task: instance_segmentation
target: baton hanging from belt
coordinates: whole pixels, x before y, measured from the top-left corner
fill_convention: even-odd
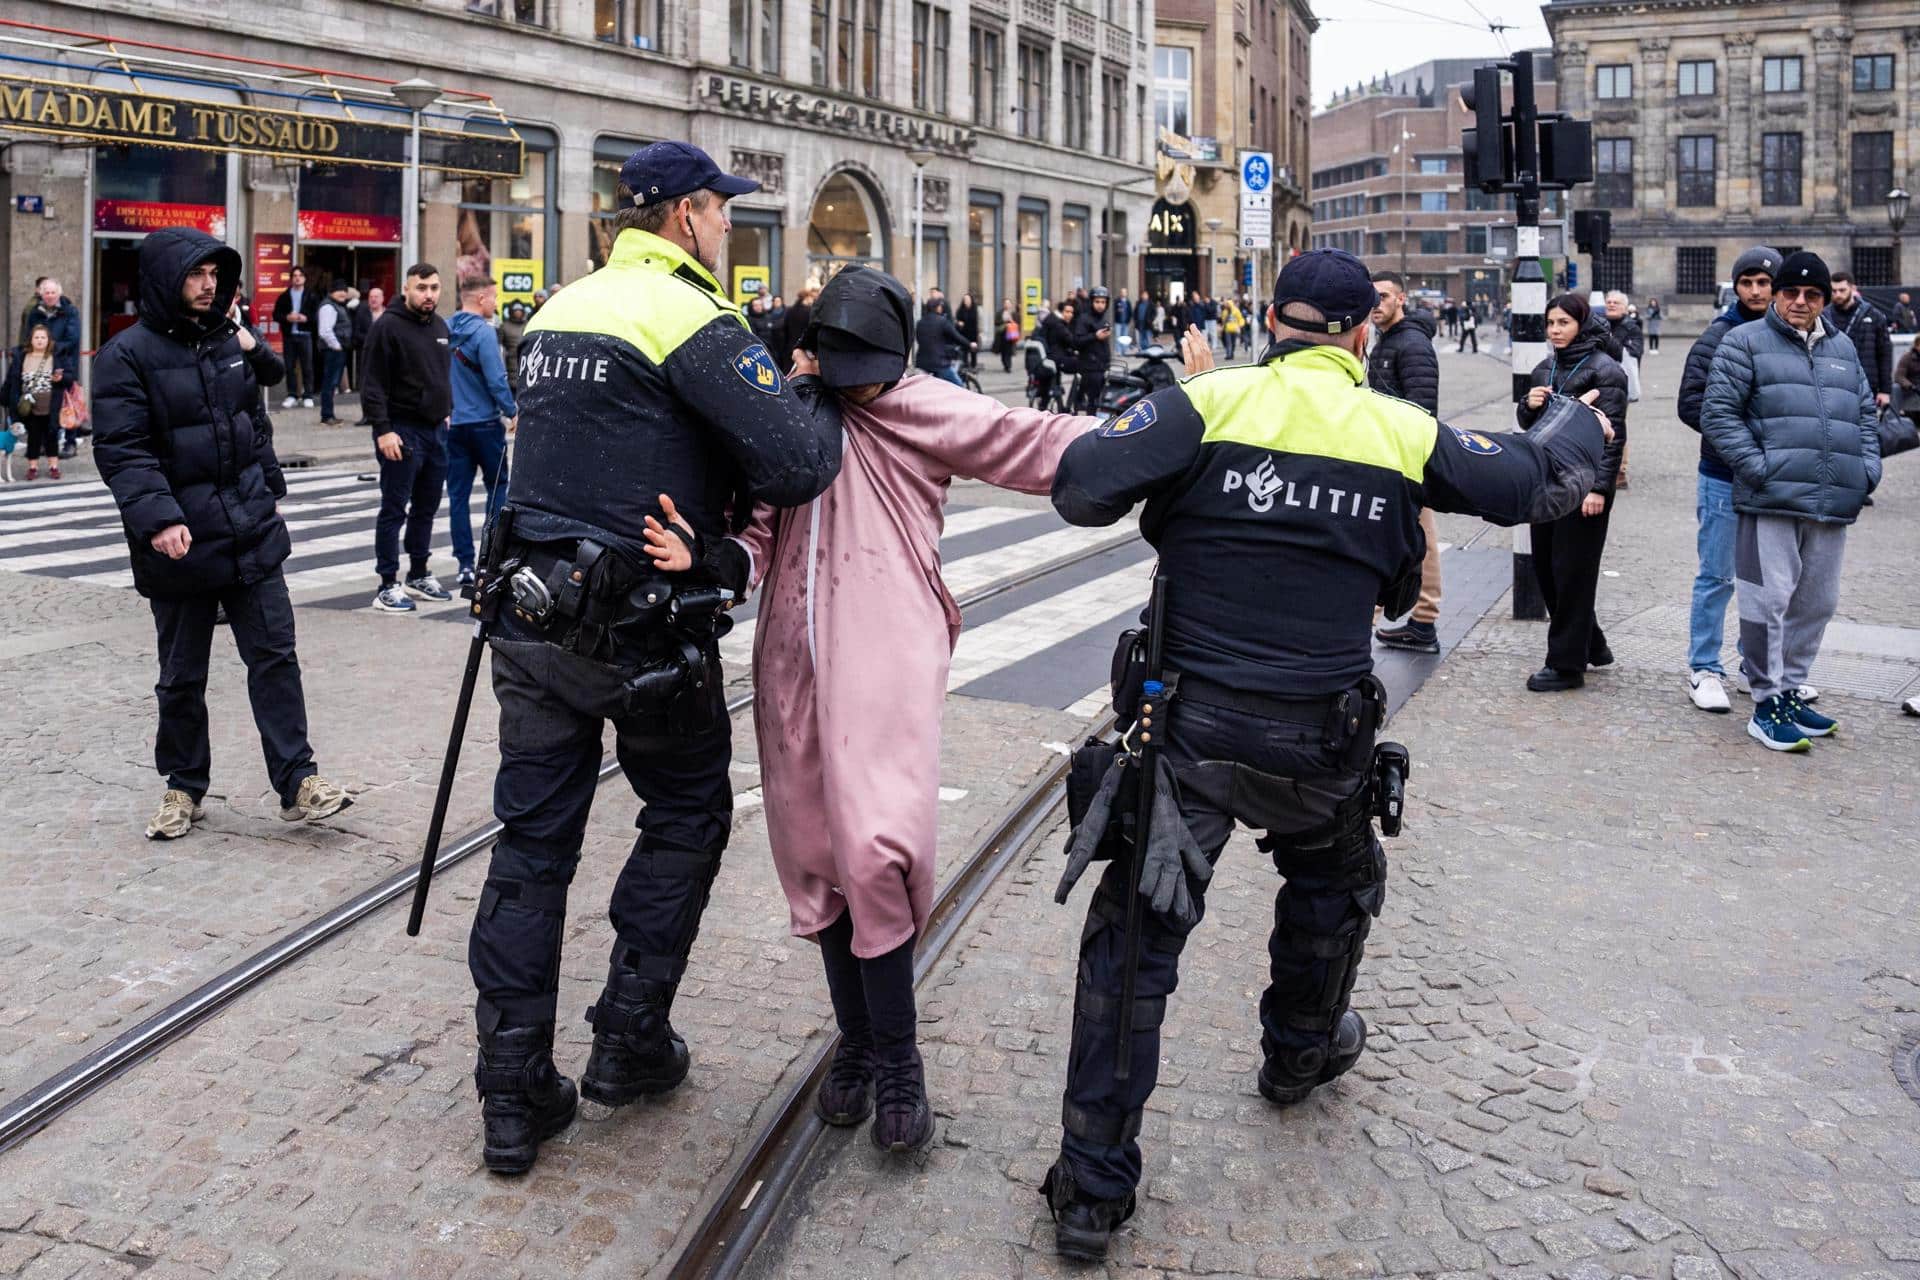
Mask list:
[[[1132,735],[1139,745],[1134,755],[1137,795],[1134,833],[1129,855],[1121,999],[1117,1017],[1118,1037],[1115,1060],[1115,1079],[1123,1081],[1130,1079],[1135,996],[1137,985],[1142,909],[1140,883],[1145,863],[1145,843],[1150,835],[1157,763],[1167,722],[1164,695],[1164,653],[1167,577],[1156,570],[1150,591],[1145,669]]]
[[[474,618],[473,631],[423,853],[406,929],[409,938],[419,934],[439,851],[444,824],[478,674],[490,627],[497,616],[500,598],[507,584],[503,566],[510,543],[514,512],[511,506],[501,506],[487,529],[470,611]]]

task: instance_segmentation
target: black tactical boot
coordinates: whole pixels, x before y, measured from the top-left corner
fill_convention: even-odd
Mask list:
[[[1112,1234],[1135,1212],[1135,1198],[1131,1193],[1119,1200],[1102,1200],[1083,1194],[1076,1185],[1068,1162],[1061,1156],[1049,1170],[1041,1189],[1056,1224],[1056,1249],[1061,1256],[1078,1261],[1097,1262],[1106,1260]]]
[[[620,1106],[676,1088],[688,1074],[690,1058],[685,1041],[674,1032],[667,1017],[674,991],[673,984],[651,981],[614,964],[598,1002],[587,1011],[586,1021],[596,1028],[592,1048],[581,1082],[581,1093],[590,1100],[606,1106]]]
[[[564,1131],[574,1118],[578,1099],[573,1082],[558,1073],[552,1060],[553,1026],[502,1027],[481,1036],[474,1081],[482,1102],[484,1134],[483,1159],[490,1171],[505,1175],[523,1175],[534,1163],[539,1143]]]
[[[925,1090],[923,1061],[916,1045],[909,1043],[905,1047],[893,1046],[876,1050],[874,1057],[875,1104],[871,1138],[876,1148],[896,1154],[920,1151],[931,1143],[935,1130],[934,1118]]]
[[[1268,1056],[1259,1074],[1258,1087],[1261,1094],[1276,1105],[1286,1106],[1300,1102],[1315,1088],[1336,1078],[1351,1069],[1363,1054],[1368,1028],[1359,1012],[1349,1010],[1343,1014],[1316,1074],[1302,1081],[1299,1072],[1289,1070],[1272,1056]],[[1299,1059],[1306,1059],[1308,1052],[1295,1055]],[[1295,1065],[1308,1066],[1312,1064],[1302,1061]]]

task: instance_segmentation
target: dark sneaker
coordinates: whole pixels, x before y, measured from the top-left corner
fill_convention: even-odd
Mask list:
[[[433,575],[428,574],[407,579],[404,585],[407,592],[421,598],[439,602],[450,601],[452,596]]]
[[[474,570],[468,567],[462,567],[458,573],[456,586],[462,593],[471,592],[476,580]]]
[[[375,610],[396,613],[416,612],[416,607],[405,591],[397,584],[382,587],[374,598],[372,606]]]
[[[1264,1063],[1259,1073],[1257,1084],[1262,1096],[1280,1107],[1301,1102],[1315,1088],[1344,1074],[1356,1064],[1364,1051],[1368,1029],[1362,1015],[1349,1009],[1342,1017],[1335,1031],[1324,1066],[1311,1081],[1285,1078],[1271,1057]]]
[[[826,1124],[848,1128],[864,1121],[873,1112],[874,1070],[871,1048],[865,1045],[855,1045],[843,1039],[816,1094],[815,1111]]]
[[[599,1000],[587,1012],[585,1020],[595,1028],[592,1050],[581,1080],[581,1093],[591,1101],[613,1108],[674,1089],[687,1077],[691,1058],[684,1040],[670,1027],[668,1012],[673,993],[673,985],[644,979],[632,971],[613,967]]]
[[[922,1150],[932,1142],[935,1129],[934,1117],[925,1092],[923,1061],[916,1046],[890,1061],[876,1054],[874,1065],[875,1081],[875,1104],[870,1136],[874,1145],[884,1151],[901,1154]]]
[[[1591,650],[1588,660],[1588,666],[1594,668],[1601,668],[1609,666],[1615,662],[1615,658],[1609,646],[1603,643]]]
[[[1116,1200],[1102,1200],[1080,1192],[1066,1159],[1061,1156],[1050,1169],[1040,1190],[1046,1199],[1056,1226],[1056,1249],[1061,1256],[1083,1262],[1105,1261],[1113,1233],[1132,1216],[1135,1210],[1135,1197],[1131,1194]]]
[[[1437,655],[1440,651],[1436,628],[1433,624],[1410,620],[1398,628],[1376,630],[1375,637],[1379,642],[1390,647]]]
[[[541,1142],[564,1131],[576,1115],[578,1094],[572,1082],[556,1071],[551,1055],[553,1025],[537,1027],[502,1027],[481,1039],[474,1077],[481,1100],[484,1135],[483,1159],[489,1171],[510,1176],[525,1174],[533,1165]]]
[[[1584,686],[1584,673],[1577,671],[1560,671],[1547,666],[1527,677],[1526,689],[1536,692],[1553,692],[1573,690]]]
[[[1811,743],[1802,729],[1794,722],[1787,709],[1785,695],[1777,695],[1757,705],[1748,727],[1748,734],[1770,750],[1782,752],[1806,752],[1811,750]]]
[[[1813,710],[1795,690],[1781,695],[1789,718],[1797,726],[1810,738],[1831,736],[1839,726],[1838,722]]]

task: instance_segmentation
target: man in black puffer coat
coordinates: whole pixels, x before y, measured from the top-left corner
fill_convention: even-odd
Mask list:
[[[349,803],[344,792],[319,777],[309,745],[290,599],[281,568],[292,546],[275,501],[287,492],[261,405],[260,386],[280,379],[280,359],[228,318],[243,264],[237,251],[194,229],[168,228],[149,234],[140,249],[140,323],[114,337],[95,361],[96,461],[121,513],[137,592],[149,599],[157,627],[161,673],[156,689],[160,715],[154,758],[169,787],[146,835],[168,840],[188,833],[211,782],[205,689],[216,610],[223,605],[248,675],[249,693],[270,775],[288,822],[328,818]]]
[[[1433,340],[1436,327],[1432,315],[1409,304],[1400,274],[1383,270],[1372,275],[1379,301],[1371,317],[1377,335],[1368,357],[1368,383],[1373,389],[1414,404],[1437,419],[1438,363]],[[1419,596],[1404,625],[1376,630],[1376,638],[1387,646],[1436,655],[1440,650],[1436,628],[1442,597],[1440,540],[1432,511],[1423,507],[1419,519],[1426,545]]]

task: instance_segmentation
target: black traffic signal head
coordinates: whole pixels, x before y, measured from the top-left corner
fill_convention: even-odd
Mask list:
[[[1591,125],[1586,121],[1566,119],[1541,121],[1538,129],[1541,185],[1545,187],[1568,187],[1593,180],[1593,149]]]
[[[1594,255],[1604,254],[1610,243],[1610,210],[1576,210],[1573,214],[1573,231],[1578,251]]]
[[[1463,162],[1466,184],[1494,194],[1513,178],[1514,163],[1508,128],[1502,117],[1502,74],[1497,66],[1484,66],[1474,70],[1472,84],[1460,87],[1463,104],[1475,114],[1475,126],[1463,133]]]

